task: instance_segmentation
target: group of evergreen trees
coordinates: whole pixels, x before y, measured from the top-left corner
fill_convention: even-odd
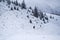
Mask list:
[[[1,3],[2,1],[5,2],[6,1],[9,8],[10,8],[10,5],[11,3],[15,5],[14,8],[15,10],[19,10],[20,9],[15,7],[17,6],[21,7],[21,9],[26,9],[26,5],[24,0],[23,0],[21,4],[17,2],[19,1],[18,0],[14,1],[14,2],[10,0],[0,0]],[[11,9],[12,10],[13,10],[12,6]]]
[[[20,2],[19,4],[17,0],[13,2],[11,2],[15,5],[21,7],[21,9],[26,9],[26,5],[24,0],[23,1],[20,5]]]
[[[17,0],[13,2],[11,2],[15,5],[21,7],[21,9],[26,9],[26,5],[24,0],[23,1],[20,5],[20,2],[19,4]],[[18,8],[16,9],[16,7],[14,7],[15,10],[20,10]]]
[[[13,2],[14,1],[6,0],[0,0],[0,2],[3,1],[3,2],[7,1],[7,4],[10,5],[11,3],[15,5],[14,8],[11,7],[11,10],[15,9],[13,10],[18,10],[20,9],[15,7],[16,6],[22,7],[20,8],[22,9],[26,9],[27,8],[24,0],[23,0],[21,4],[20,3],[19,4],[17,0]],[[35,5],[35,8],[33,10],[31,7],[28,9],[31,9],[34,17],[38,18],[38,17],[42,20],[44,21],[45,19],[48,20],[48,17],[45,17],[45,16],[42,11],[39,11]]]
[[[36,6],[34,9],[33,15],[37,18],[38,18],[38,10]]]
[[[22,9],[26,9],[26,5],[24,0],[23,0],[21,4],[20,3],[19,4],[17,0],[13,2],[14,1],[6,0],[9,7],[11,3],[15,5],[13,9],[13,7],[11,7],[11,10],[15,9],[13,10],[19,10],[19,8],[17,7],[16,9],[16,6],[22,7],[20,8]]]
[[[48,18],[46,14],[44,14],[41,10],[39,11],[35,5],[35,7],[33,11],[32,9],[33,16],[37,18],[39,17],[41,21],[42,20],[45,24],[47,20],[48,23]]]
[[[23,1],[21,5],[21,8],[24,9],[26,9],[26,5],[24,0]]]
[[[41,20],[44,16],[43,17],[43,12],[38,10],[36,6],[35,7],[33,11],[32,9],[33,16],[37,17],[36,18],[40,17]]]

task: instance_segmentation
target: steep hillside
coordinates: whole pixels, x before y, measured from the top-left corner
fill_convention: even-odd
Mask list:
[[[8,5],[7,2],[0,2],[0,40],[59,40],[60,38],[60,16],[55,15],[44,12],[43,11],[44,16],[42,20],[41,21],[40,16],[37,18],[33,15],[32,10],[27,8],[25,9],[21,9],[21,7],[19,6],[17,6],[12,3],[10,4],[12,5]],[[48,20],[45,19],[45,16],[49,17],[48,18]],[[17,9],[14,8],[15,6],[16,8]],[[12,8],[12,9],[11,10],[11,8]],[[29,10],[29,11],[28,12],[28,10]],[[44,20],[43,21],[43,19],[44,19]]]

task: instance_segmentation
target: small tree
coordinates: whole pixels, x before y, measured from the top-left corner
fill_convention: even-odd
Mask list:
[[[17,0],[16,0],[15,5],[18,6],[18,4]]]
[[[18,6],[18,1],[17,0],[11,3],[15,4],[14,5]]]
[[[33,26],[33,29],[35,29],[35,26]]]
[[[12,6],[11,9],[12,10],[13,10]]]
[[[32,9],[32,7],[29,7],[29,9]]]
[[[28,14],[27,17],[28,18],[29,18]]]
[[[46,20],[48,20],[48,17],[45,17]]]
[[[8,5],[12,4],[11,3],[11,1],[9,0],[7,0]]]
[[[46,23],[44,18],[43,17],[43,22]]]
[[[41,20],[44,16],[42,11],[40,11],[40,18]]]
[[[10,6],[7,7],[10,8]]]
[[[21,8],[24,9],[26,9],[26,5],[24,0],[23,1],[21,5]]]
[[[32,20],[30,20],[30,23],[32,23]]]
[[[16,7],[14,5],[14,10],[16,10]]]
[[[34,13],[34,10],[32,8],[32,13]]]
[[[36,6],[33,13],[33,14],[37,19],[38,17],[38,10]]]

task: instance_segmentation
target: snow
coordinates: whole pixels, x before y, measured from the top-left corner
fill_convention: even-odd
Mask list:
[[[19,34],[11,36],[10,38],[7,38],[7,40],[59,40],[59,38],[60,36],[51,36],[51,35],[37,35],[37,34],[27,34],[27,33],[24,33],[24,34],[23,33],[21,34],[21,33]],[[23,35],[22,35],[23,34]]]
[[[49,22],[45,24],[44,25],[43,21],[38,18],[36,18],[30,14],[33,14],[30,12],[27,13],[27,9],[23,9],[23,10],[19,8],[20,10],[19,11],[15,10],[12,11],[10,10],[9,9],[6,5],[6,3],[1,2],[0,5],[0,15],[1,13],[0,18],[0,40],[60,40],[60,16],[47,13],[46,13],[49,18]],[[50,19],[50,16],[53,16],[54,18],[55,19]],[[32,24],[28,21],[31,20],[32,20]],[[33,26],[36,26],[35,30],[34,28],[33,30]],[[29,17],[30,18],[27,18],[27,14]],[[41,25],[41,27],[39,26]],[[5,5],[4,6],[4,4],[5,4]],[[11,6],[12,6],[12,5],[11,4]],[[37,22],[39,23],[36,23]],[[41,24],[41,23],[42,23],[43,24]]]

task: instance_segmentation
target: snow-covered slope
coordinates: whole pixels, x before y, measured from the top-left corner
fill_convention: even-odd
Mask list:
[[[31,15],[32,13],[33,12],[28,12],[27,14],[27,9],[23,9],[23,11],[20,7],[19,10],[20,11],[14,10],[13,11],[9,9],[6,5],[6,3],[2,2],[0,4],[0,15],[1,13],[0,18],[0,40],[60,40],[60,16],[55,15],[47,13],[45,14],[48,16],[49,20],[49,22],[45,24],[44,23],[43,21],[38,18],[35,17]],[[50,16],[53,16],[54,18],[55,19],[50,19]],[[30,20],[32,20],[32,23],[30,23]],[[33,29],[33,26],[35,26],[35,29]],[[27,17],[28,15],[29,17],[30,18]]]

